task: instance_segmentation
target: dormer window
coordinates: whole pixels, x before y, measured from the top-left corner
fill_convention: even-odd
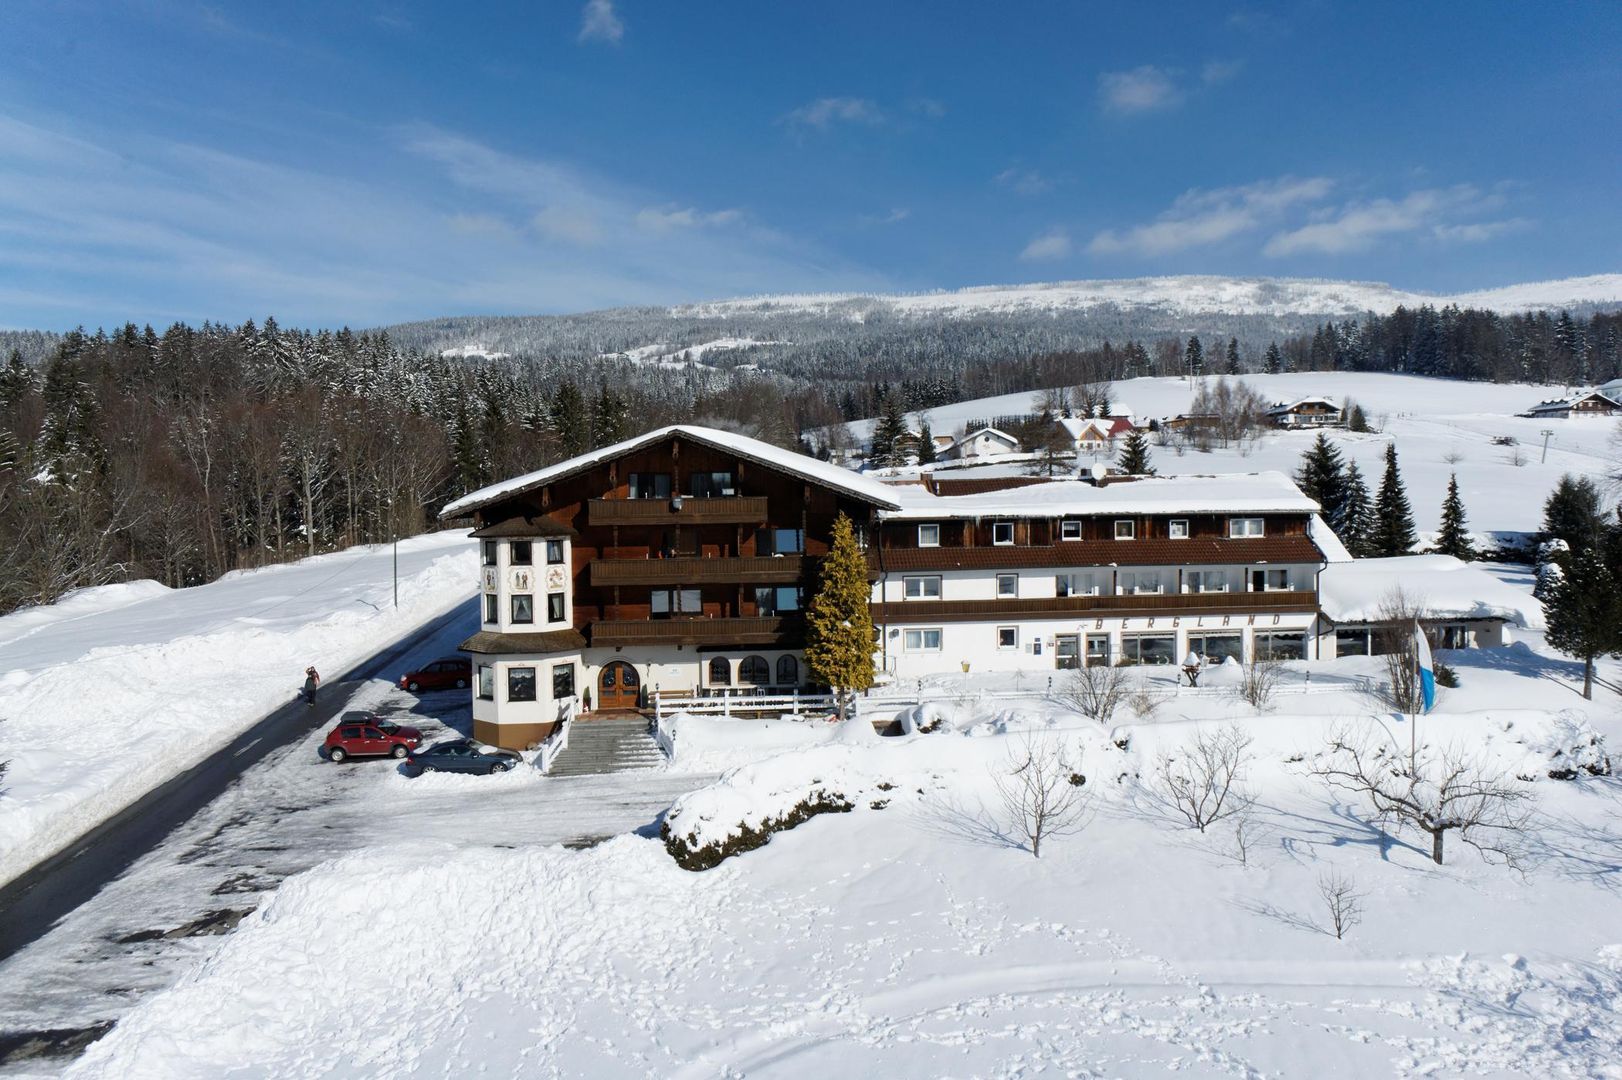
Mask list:
[[[1171,539],[1186,539],[1189,535],[1189,522],[1185,519],[1171,519],[1168,524],[1168,537]]]
[[[1010,521],[993,522],[992,531],[993,545],[1011,545],[1015,543],[1015,536],[1014,523]]]
[[[938,547],[940,543],[940,526],[936,524],[919,524],[917,535],[917,543],[920,548],[929,547]]]
[[[1082,521],[1078,519],[1067,519],[1060,522],[1060,539],[1064,541],[1078,541],[1083,539]]]
[[[1135,521],[1131,519],[1119,519],[1114,522],[1114,539],[1119,540],[1130,540],[1135,538]]]
[[[1264,519],[1260,517],[1237,517],[1229,519],[1229,538],[1261,538],[1264,534]]]

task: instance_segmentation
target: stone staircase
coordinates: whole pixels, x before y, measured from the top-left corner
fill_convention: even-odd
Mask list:
[[[574,722],[569,735],[569,746],[559,754],[549,771],[550,776],[574,776],[604,774],[659,767],[666,759],[660,747],[648,733],[648,724],[645,718],[635,715],[620,717],[587,718]]]

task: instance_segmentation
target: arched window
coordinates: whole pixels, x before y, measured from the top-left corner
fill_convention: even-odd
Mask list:
[[[763,657],[757,656],[748,656],[741,661],[740,665],[739,680],[741,685],[760,686],[770,685],[771,680],[771,670],[769,665]]]
[[[709,670],[709,681],[712,686],[727,686],[731,684],[731,669],[730,662],[727,657],[717,656],[710,661]]]
[[[782,686],[797,686],[799,682],[799,667],[797,659],[791,655],[784,655],[778,658],[776,670],[777,674],[776,684]]]

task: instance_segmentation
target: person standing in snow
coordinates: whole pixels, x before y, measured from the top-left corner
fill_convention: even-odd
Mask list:
[[[317,689],[320,683],[320,677],[313,665],[306,668],[303,695],[308,707],[314,707]]]

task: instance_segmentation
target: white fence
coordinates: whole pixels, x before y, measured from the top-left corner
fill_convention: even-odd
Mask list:
[[[559,726],[541,744],[534,762],[535,767],[544,773],[549,772],[557,757],[568,748],[570,732],[579,709],[579,698],[573,697],[559,703]]]

